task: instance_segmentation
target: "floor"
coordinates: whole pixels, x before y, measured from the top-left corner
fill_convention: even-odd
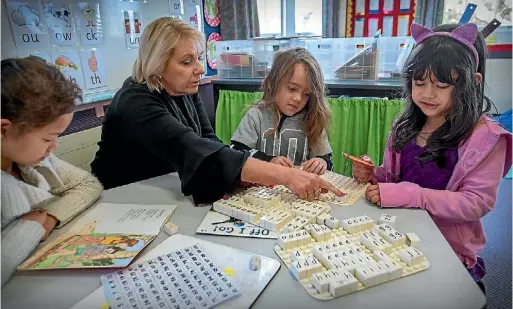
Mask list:
[[[487,309],[508,309],[512,308],[512,180],[504,179],[500,186],[499,193],[495,208],[488,214],[482,220],[487,237],[487,244],[481,255],[485,259],[487,273],[483,280],[486,288],[487,298]]]

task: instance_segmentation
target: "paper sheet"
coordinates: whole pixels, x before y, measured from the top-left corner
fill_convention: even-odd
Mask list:
[[[101,203],[74,225],[71,232],[78,233],[88,234],[92,232],[96,233],[115,234],[142,235],[157,235],[162,227],[174,211],[177,205],[143,205],[121,204]]]

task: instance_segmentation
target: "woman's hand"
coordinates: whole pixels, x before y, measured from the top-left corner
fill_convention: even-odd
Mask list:
[[[299,196],[302,199],[311,200],[316,199],[320,196],[322,188],[328,190],[332,192],[338,196],[342,196],[343,194],[341,191],[325,180],[321,178],[317,175],[296,169],[288,169],[286,172],[283,185],[284,185]]]
[[[325,173],[327,168],[327,163],[324,159],[316,157],[302,163],[301,166],[302,167],[304,171],[311,173],[318,174],[316,175],[321,175]]]
[[[368,182],[372,179],[373,175],[373,171],[374,169],[368,166],[361,164],[357,162],[353,162],[352,173],[353,171],[353,176],[358,182],[363,183]],[[366,155],[364,155],[360,157],[361,159],[367,162],[372,163],[372,160]]]
[[[370,202],[379,206],[381,206],[380,197],[379,185],[369,185],[366,190],[365,195],[366,197]]]
[[[279,156],[272,159],[271,162],[272,163],[286,167],[294,167],[294,165],[287,157],[281,156]]]

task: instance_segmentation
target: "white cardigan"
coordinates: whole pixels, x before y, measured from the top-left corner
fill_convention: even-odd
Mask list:
[[[2,270],[1,275],[2,285],[10,278],[20,264],[29,257],[41,240],[45,233],[44,228],[37,222],[20,219],[19,217],[35,209],[46,209],[48,213],[56,218],[59,222],[57,228],[60,228],[85,209],[93,204],[100,196],[103,188],[99,181],[90,173],[65,162],[51,155],[35,167],[19,166],[24,182],[3,171],[1,173],[1,258]]]

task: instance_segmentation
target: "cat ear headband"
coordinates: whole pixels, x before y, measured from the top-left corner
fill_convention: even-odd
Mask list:
[[[428,38],[435,36],[444,36],[449,37],[461,43],[471,50],[474,55],[476,62],[476,66],[479,65],[479,56],[477,51],[473,45],[477,37],[478,33],[478,27],[474,24],[465,24],[459,27],[451,32],[435,32],[432,30],[421,25],[413,23],[411,26],[411,33],[413,38],[418,45]]]

